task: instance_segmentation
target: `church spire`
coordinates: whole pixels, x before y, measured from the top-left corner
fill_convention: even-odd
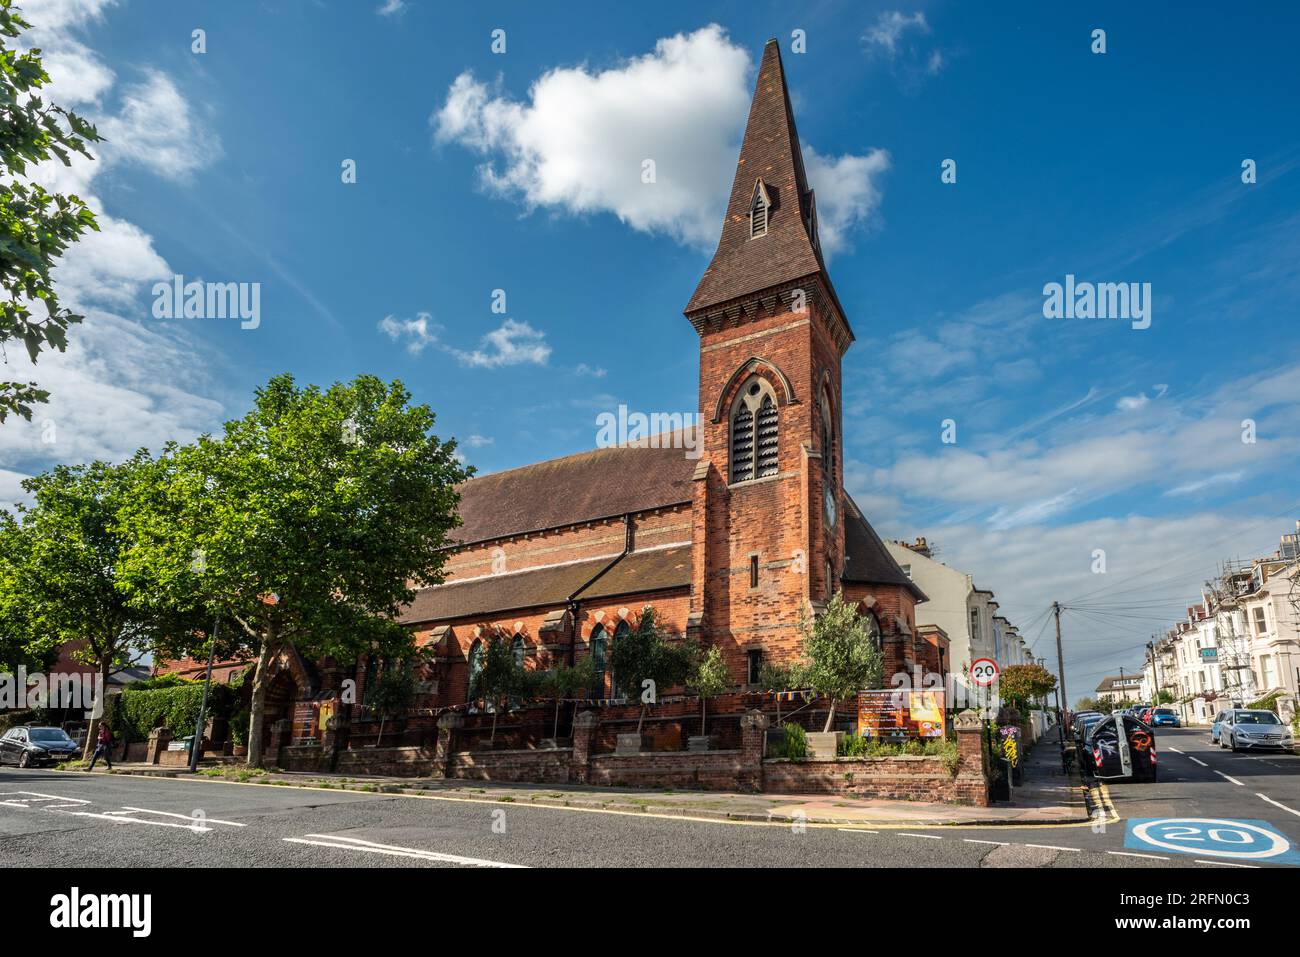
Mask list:
[[[834,300],[818,244],[814,195],[807,180],[777,40],[771,38],[765,47],[717,251],[684,312],[691,320],[721,304],[807,277],[820,277]]]

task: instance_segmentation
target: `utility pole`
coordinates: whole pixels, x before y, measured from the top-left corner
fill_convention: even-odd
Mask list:
[[[1156,661],[1154,653],[1154,641],[1146,643],[1149,654],[1149,660],[1151,664],[1154,690],[1155,694],[1153,704],[1160,704],[1160,689]]]
[[[1060,615],[1061,609],[1059,602],[1053,602],[1053,609],[1055,620],[1056,644],[1058,656],[1058,672],[1060,692],[1060,699],[1067,712],[1069,708],[1068,696],[1066,692],[1061,633]],[[1064,711],[1058,717],[1063,723],[1064,719]]]

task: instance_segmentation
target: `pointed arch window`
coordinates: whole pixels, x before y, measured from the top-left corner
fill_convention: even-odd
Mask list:
[[[468,657],[469,665],[468,698],[470,702],[474,700],[475,687],[479,674],[483,671],[485,650],[481,639],[475,639],[471,646]]]
[[[593,697],[599,698],[604,696],[607,650],[607,638],[605,630],[601,625],[597,625],[592,632],[590,642],[590,652],[593,663],[593,686],[592,691]]]
[[[779,413],[775,395],[769,383],[759,376],[753,376],[743,385],[734,403],[730,422],[731,436],[731,482],[736,483],[777,474],[779,463]]]
[[[610,672],[611,696],[615,698],[625,697],[625,689],[620,689],[617,682],[617,677],[612,662],[612,650],[619,641],[631,635],[631,628],[625,619],[619,623],[614,632],[610,646],[611,652]]]
[[[821,446],[823,478],[828,489],[834,487],[836,472],[834,423],[829,402],[823,394],[820,406],[820,442]]]
[[[761,237],[767,234],[771,201],[767,190],[762,180],[757,179],[749,208],[750,228],[750,240]]]

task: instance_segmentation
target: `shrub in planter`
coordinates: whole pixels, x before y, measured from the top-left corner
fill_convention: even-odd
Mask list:
[[[807,737],[805,729],[796,723],[788,722],[781,726],[785,733],[782,748],[781,756],[791,760],[804,760],[807,756]]]

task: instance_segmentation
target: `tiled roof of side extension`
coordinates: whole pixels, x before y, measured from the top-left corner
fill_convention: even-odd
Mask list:
[[[560,605],[615,558],[602,558],[424,588],[398,616],[400,623],[409,624],[491,615],[506,611]],[[577,597],[581,600],[690,587],[691,545],[629,553]]]
[[[846,496],[848,506],[845,517],[845,566],[841,577],[843,581],[865,584],[892,584],[907,587],[921,603],[929,598],[905,573],[853,501]]]
[[[460,487],[462,525],[451,534],[461,543],[467,544],[690,502],[691,478],[698,460],[689,457],[686,448],[655,448],[637,445],[603,448],[471,479]]]
[[[815,201],[807,183],[799,140],[790,103],[778,42],[770,39],[765,47],[718,247],[684,312],[688,315],[776,285],[819,274],[835,297],[810,225]],[[750,239],[749,213],[756,183],[761,178],[771,201],[765,236]]]

